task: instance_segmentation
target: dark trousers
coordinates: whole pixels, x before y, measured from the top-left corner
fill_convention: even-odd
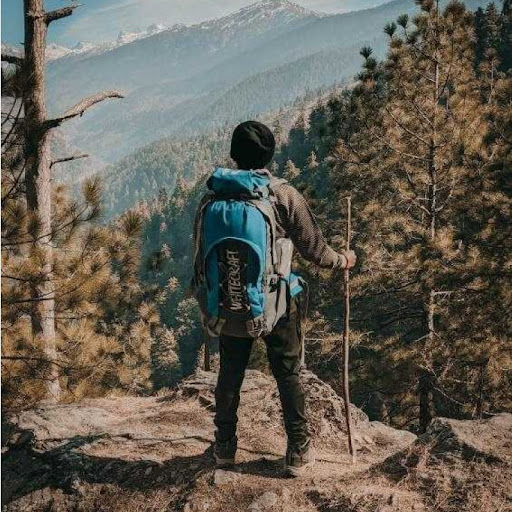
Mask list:
[[[278,386],[288,440],[291,445],[303,445],[308,439],[305,411],[305,403],[304,394],[299,375],[302,362],[302,352],[303,348],[301,326],[301,315],[299,302],[292,299],[289,314],[281,319],[271,333],[264,337],[270,367]],[[215,394],[216,406],[215,424],[217,428],[216,439],[220,441],[227,441],[236,435],[237,414],[240,398],[240,391],[254,340],[221,335],[219,340],[220,368]]]

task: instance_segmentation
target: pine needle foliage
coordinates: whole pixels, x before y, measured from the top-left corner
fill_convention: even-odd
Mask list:
[[[390,47],[385,61],[376,61],[369,46],[361,50],[363,64],[356,87],[332,98],[310,118],[322,119],[324,130],[304,128],[304,148],[284,147],[280,150],[300,168],[309,168],[303,151],[313,147],[319,160],[316,175],[302,171],[298,184],[311,201],[318,218],[333,243],[343,247],[344,197],[350,193],[354,207],[354,243],[360,259],[353,281],[353,386],[356,401],[380,420],[423,430],[433,415],[476,417],[511,408],[510,367],[511,310],[510,283],[510,186],[505,176],[510,168],[510,81],[495,49],[503,47],[498,28],[478,48],[477,19],[461,2],[450,2],[442,11],[435,1],[418,1],[419,13],[411,19],[404,15],[385,27]],[[319,348],[315,340],[339,333],[341,315],[340,290],[305,266],[318,307],[312,312],[310,362],[326,379],[337,380],[336,341]],[[488,25],[502,26],[506,17],[505,5],[501,14],[489,7],[483,14]]]
[[[96,221],[101,215],[101,184],[97,178],[84,182],[81,200],[72,199],[65,187],[54,183],[52,190],[53,215],[50,238],[53,249],[53,258],[50,272],[55,298],[54,322],[57,335],[57,357],[49,361],[39,339],[34,337],[31,321],[34,305],[32,288],[47,277],[43,271],[44,256],[32,241],[41,236],[39,222],[27,209],[23,139],[23,78],[19,71],[2,68],[8,79],[2,90],[2,394],[6,408],[25,408],[47,397],[46,383],[53,369],[57,369],[62,401],[72,401],[87,396],[101,396],[116,390],[129,393],[143,393],[152,390],[154,382],[152,352],[155,345],[166,345],[166,354],[161,347],[157,357],[172,362],[175,357],[173,337],[162,327],[155,305],[159,291],[150,290],[139,282],[140,240],[144,220],[138,213],[128,212],[111,225],[103,226]]]

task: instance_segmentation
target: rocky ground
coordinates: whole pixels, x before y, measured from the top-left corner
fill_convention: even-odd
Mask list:
[[[353,465],[347,453],[343,403],[330,387],[309,372],[305,373],[311,424],[318,462],[308,475],[300,479],[285,478],[281,469],[285,443],[278,398],[273,381],[261,373],[249,370],[243,389],[240,415],[238,460],[234,471],[216,470],[211,456],[214,374],[202,372],[184,382],[178,390],[164,396],[147,398],[122,397],[89,400],[69,405],[43,405],[36,409],[8,415],[3,424],[3,508],[6,512],[81,511],[177,511],[194,512],[247,511],[252,512],[275,511],[369,512],[414,511],[512,511],[512,415],[505,414],[481,421],[434,420],[426,435],[420,437],[370,421],[362,411],[352,406],[358,452],[357,462]]]

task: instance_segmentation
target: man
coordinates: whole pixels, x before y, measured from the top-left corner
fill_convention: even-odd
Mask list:
[[[272,159],[275,149],[274,136],[268,127],[256,121],[247,121],[236,127],[232,136],[231,157],[237,165],[238,171],[218,169],[210,179],[209,185],[218,173],[218,178],[240,179],[240,171],[248,171],[258,184],[267,177],[268,181],[277,240],[290,239],[302,257],[323,268],[337,269],[354,267],[357,258],[353,251],[338,253],[327,244],[304,197],[292,186],[283,180],[273,178],[265,168]],[[314,459],[307,428],[304,392],[300,379],[300,370],[302,362],[302,313],[300,295],[293,297],[288,293],[286,312],[279,317],[270,332],[262,331],[271,370],[277,382],[279,390],[288,442],[285,465],[288,475],[299,476]],[[240,337],[223,332],[223,323],[218,327],[220,359],[220,370],[215,394],[216,404],[215,423],[216,427],[214,453],[217,464],[221,466],[233,464],[237,447],[236,426],[241,387],[255,336]],[[243,273],[246,255],[241,257],[232,247],[228,247],[225,259],[215,256],[215,264],[226,271],[227,292],[231,294],[231,305],[241,310],[243,299],[248,292],[243,286],[246,277]],[[196,253],[196,268],[201,237],[208,237],[220,222],[232,223],[229,216],[233,206],[232,201],[227,202],[221,217],[204,227],[204,206],[213,199],[211,192],[200,204],[194,230]],[[225,291],[219,279],[219,296]],[[213,326],[219,324],[219,318],[215,315]],[[218,199],[226,198],[225,194]],[[248,214],[246,210],[244,220]]]

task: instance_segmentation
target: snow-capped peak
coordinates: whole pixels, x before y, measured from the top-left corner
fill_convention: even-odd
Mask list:
[[[97,55],[114,49],[137,40],[152,36],[168,29],[164,25],[158,24],[152,24],[143,31],[121,31],[116,40],[99,44],[95,44],[85,41],[78,42],[71,50],[57,45],[48,45],[48,47],[52,46],[61,49],[60,53],[52,50],[55,55],[47,60],[54,60],[62,57],[85,56]],[[173,26],[170,30],[174,30]]]
[[[287,0],[261,0],[224,17],[204,22],[198,25],[203,29],[216,28],[222,30],[233,28],[241,28],[245,26],[259,24],[266,24],[275,20],[286,24],[286,23],[316,15],[314,12]]]
[[[47,44],[45,53],[47,61],[58,59],[64,56],[69,54],[72,50],[70,48],[53,43]]]
[[[161,24],[152,24],[143,31],[121,31],[116,40],[96,45],[88,42],[80,42],[71,50],[63,48],[60,52],[56,51],[50,60],[54,60],[58,58],[78,56],[82,57],[96,55],[112,50],[124,45],[164,32],[177,32],[190,29],[211,30],[226,32],[241,30],[248,27],[257,27],[262,31],[273,26],[283,25],[311,17],[318,17],[322,16],[288,0],[261,0],[224,17],[205,21],[196,25],[188,26],[181,24],[176,24],[169,28]]]
[[[268,13],[287,12],[299,16],[306,16],[312,14],[312,12],[305,8],[288,0],[261,0],[239,10],[238,13],[246,12],[261,13],[263,12]]]
[[[136,40],[151,36],[159,33],[163,31],[167,30],[167,27],[161,24],[153,24],[148,26],[146,30],[137,32],[122,31],[120,32],[116,41],[118,45],[126,44]]]

